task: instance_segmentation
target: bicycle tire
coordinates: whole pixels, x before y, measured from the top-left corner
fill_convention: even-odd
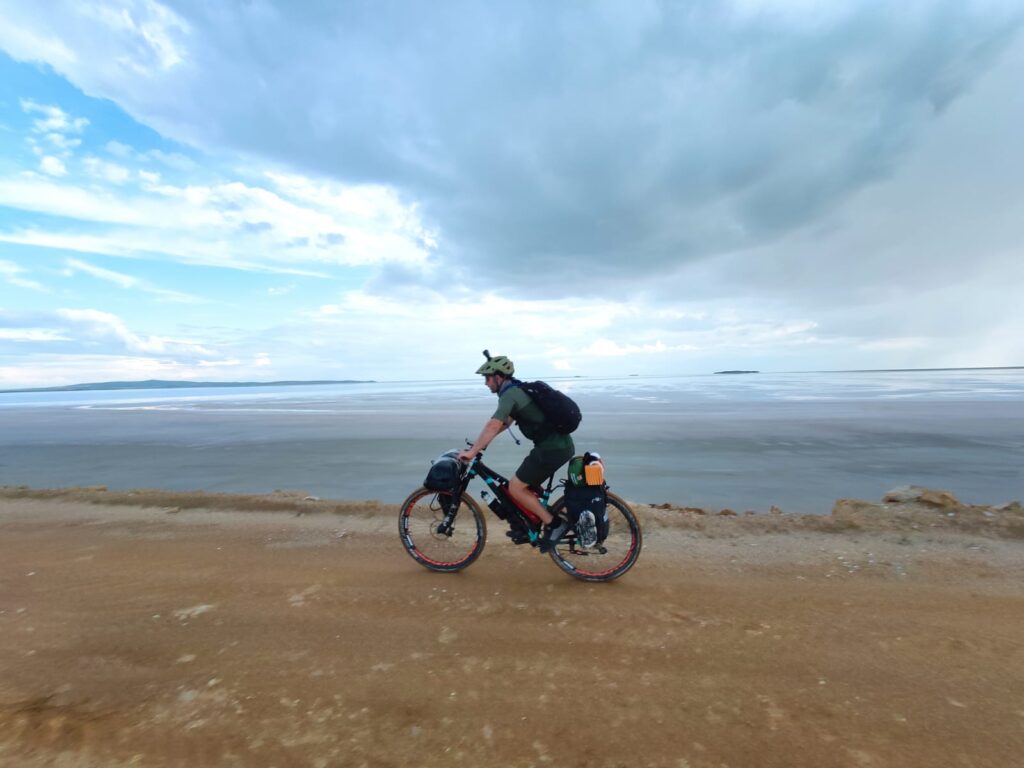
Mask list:
[[[607,492],[609,523],[609,533],[601,546],[588,549],[577,549],[575,545],[575,531],[570,531],[549,554],[551,558],[560,569],[577,579],[590,582],[608,582],[620,577],[633,567],[639,557],[642,546],[642,531],[634,513],[626,502],[615,494]],[[552,506],[551,513],[558,513],[565,504],[564,496]]]
[[[471,525],[454,526],[449,534],[438,534],[437,528],[444,515],[440,501],[441,497],[453,497],[450,492],[432,491],[421,487],[408,496],[400,508],[398,524],[400,537],[404,548],[415,561],[427,569],[438,572],[457,572],[471,565],[483,551],[486,541],[486,522],[482,511],[477,502],[464,492],[461,496],[461,504],[455,521],[465,523],[468,510],[471,517]]]

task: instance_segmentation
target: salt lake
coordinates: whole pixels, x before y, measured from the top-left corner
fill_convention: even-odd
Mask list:
[[[548,379],[579,402],[585,419],[574,437],[579,450],[599,451],[605,460],[610,485],[631,500],[765,512],[774,504],[787,511],[827,513],[838,497],[875,499],[896,485],[915,484],[950,490],[967,502],[996,504],[1024,497],[1024,368],[921,371],[843,372]],[[45,487],[104,484],[113,489],[150,488],[255,493],[294,489],[325,498],[401,500],[422,480],[431,458],[476,436],[496,403],[479,379],[458,381],[0,394],[0,484]],[[502,434],[484,457],[498,471],[513,472],[529,446]]]

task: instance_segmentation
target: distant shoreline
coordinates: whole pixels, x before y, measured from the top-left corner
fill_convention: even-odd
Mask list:
[[[943,372],[966,371],[1001,371],[1024,370],[1024,366],[973,366],[969,367],[903,368],[867,369],[830,369],[775,371],[745,370],[730,370],[714,371],[713,375],[728,374],[754,374],[763,373],[767,375],[792,374],[847,373],[884,373],[907,372]]]
[[[227,382],[213,381],[182,381],[164,380],[118,381],[76,384],[48,387],[16,388],[0,390],[0,394],[15,394],[64,392],[206,388],[246,388],[280,386],[299,386],[394,383],[411,384],[464,381],[460,379],[451,379],[365,380],[347,380],[303,380]],[[766,375],[865,373],[1006,371],[1024,370],[1024,366],[973,366],[963,367],[865,369],[832,369],[777,371],[745,370],[727,370],[713,371],[711,375],[759,374]],[[708,375],[707,373],[640,374],[630,373],[629,378],[669,378]],[[548,376],[549,380],[594,379],[618,378],[601,375],[589,376]]]
[[[878,369],[829,369],[806,371],[780,371],[775,373],[875,373],[898,372],[931,372],[954,371],[976,371],[999,370],[1024,370],[1024,366],[973,366],[971,367],[947,367],[925,368],[900,368]]]
[[[48,387],[0,390],[0,394],[60,392],[135,390],[205,388],[291,386],[378,383],[373,380],[331,380],[244,382],[216,382],[152,380],[142,381],[121,381],[90,383]]]

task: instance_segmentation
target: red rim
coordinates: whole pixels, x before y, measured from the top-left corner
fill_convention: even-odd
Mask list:
[[[558,550],[558,558],[563,569],[572,575],[587,579],[599,580],[620,575],[631,568],[638,554],[639,542],[642,535],[638,528],[634,528],[635,518],[624,501],[625,510],[616,503],[612,503],[609,498],[609,505],[617,509],[625,522],[630,535],[630,545],[624,556],[615,565],[600,571],[588,570],[584,567],[580,567],[573,561],[564,556]]]
[[[472,559],[482,546],[477,515],[473,513],[473,521],[477,531],[477,537],[474,545],[465,556],[458,560],[452,561],[438,561],[424,554],[412,537],[409,528],[410,513],[417,503],[426,496],[440,495],[433,491],[425,490],[407,501],[402,516],[405,522],[402,532],[405,538],[406,548],[414,558],[439,568],[454,568]]]
[[[572,564],[574,572],[585,576],[597,578],[602,578],[614,573],[620,569],[631,560],[636,547],[636,536],[631,536],[631,545],[624,558],[614,566],[603,571],[596,572],[583,569],[578,567],[570,561],[563,558],[564,561]]]

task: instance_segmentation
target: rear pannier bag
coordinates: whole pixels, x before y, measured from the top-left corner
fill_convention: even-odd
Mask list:
[[[461,465],[457,458],[457,451],[448,451],[432,461],[432,465],[423,483],[426,489],[434,491],[454,491],[458,486],[461,476]]]
[[[607,510],[607,494],[605,486],[593,486],[566,484],[564,496],[570,524],[575,527],[582,512],[588,509],[594,516],[597,529],[597,543],[603,542],[609,533],[609,520]]]

